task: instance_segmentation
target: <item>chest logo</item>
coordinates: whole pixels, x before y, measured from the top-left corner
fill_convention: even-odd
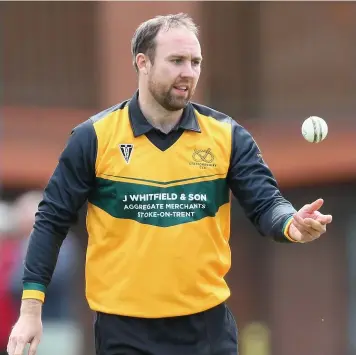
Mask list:
[[[129,164],[132,154],[133,148],[134,148],[133,144],[119,144],[119,147],[123,157],[128,165],[128,162]]]
[[[195,149],[192,156],[193,160],[198,163],[212,163],[214,159],[214,155],[212,153],[210,148],[209,148],[205,150],[199,150]]]
[[[206,149],[194,149],[192,156],[192,160],[194,160],[189,164],[192,165],[199,166],[200,169],[205,169],[208,167],[216,167],[216,165],[214,162],[215,158],[210,148]]]

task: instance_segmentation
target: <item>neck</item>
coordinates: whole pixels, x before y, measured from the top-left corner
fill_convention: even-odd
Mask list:
[[[147,90],[139,91],[139,96],[138,100],[140,108],[143,114],[149,123],[154,127],[160,130],[165,133],[170,132],[178,123],[183,113],[183,109],[178,111],[169,111],[165,109],[160,105],[157,102]]]

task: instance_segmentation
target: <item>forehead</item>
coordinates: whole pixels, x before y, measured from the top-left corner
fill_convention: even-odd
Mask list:
[[[201,56],[201,49],[199,41],[196,36],[193,32],[183,27],[179,28],[175,28],[161,31],[157,34],[156,41],[156,56],[167,56],[175,54],[194,56]]]

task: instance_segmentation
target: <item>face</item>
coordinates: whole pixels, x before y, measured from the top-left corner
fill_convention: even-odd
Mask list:
[[[147,88],[154,99],[167,110],[172,111],[180,110],[185,107],[193,95],[200,75],[201,67],[201,50],[199,42],[194,33],[185,28],[175,28],[168,31],[163,31],[159,32],[156,38],[156,50],[153,64],[149,61],[147,75]]]

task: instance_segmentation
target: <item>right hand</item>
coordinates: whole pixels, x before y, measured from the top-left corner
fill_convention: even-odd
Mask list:
[[[30,344],[28,355],[35,355],[43,333],[43,328],[41,319],[41,315],[22,314],[14,326],[10,335],[8,344],[7,349],[8,355],[23,355],[25,348],[28,343]]]

